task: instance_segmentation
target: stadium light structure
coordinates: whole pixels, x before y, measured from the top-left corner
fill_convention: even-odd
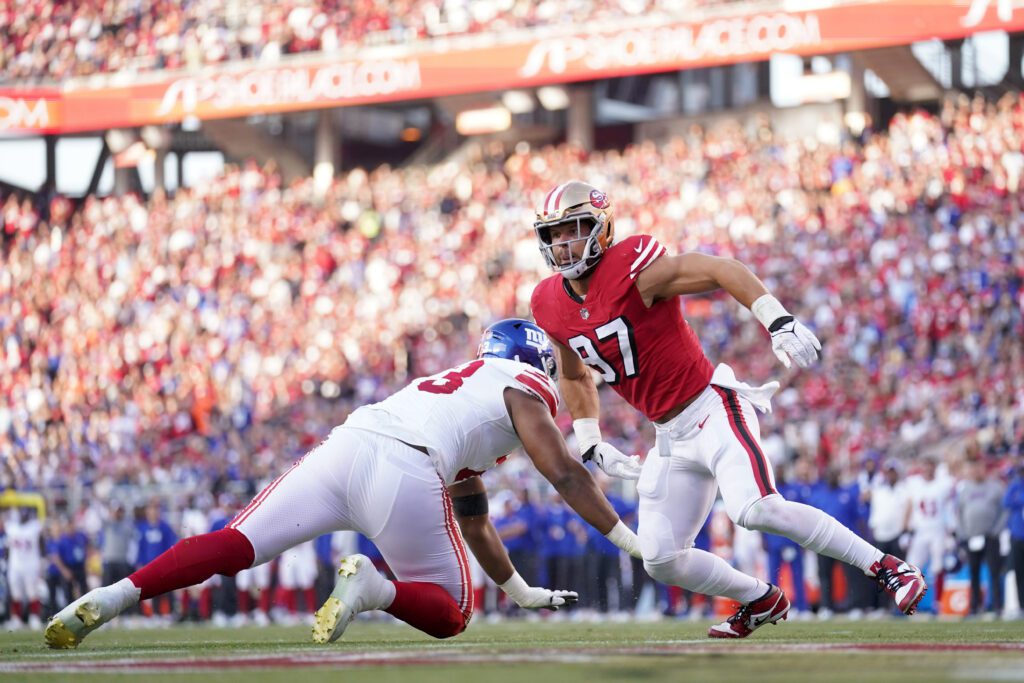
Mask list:
[[[563,110],[568,108],[570,102],[568,94],[564,87],[556,86],[547,86],[537,89],[537,96],[544,108],[551,111]]]
[[[507,109],[513,114],[524,114],[532,112],[535,108],[535,104],[533,96],[529,93],[521,90],[509,90],[502,95],[502,102]]]
[[[457,114],[455,124],[457,133],[468,136],[500,132],[510,129],[512,122],[512,113],[505,107],[500,105],[486,108],[465,110]]]

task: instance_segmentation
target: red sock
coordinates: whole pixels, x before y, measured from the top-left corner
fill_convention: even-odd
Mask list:
[[[154,560],[129,576],[133,584],[141,590],[140,601],[178,589],[198,584],[215,574],[232,576],[252,565],[255,557],[252,545],[242,533],[232,528],[226,528],[218,531],[181,540]]]
[[[41,615],[41,602],[38,600],[33,600],[30,604],[30,610],[31,614],[33,614],[37,616]]]
[[[385,611],[414,627],[436,638],[448,638],[459,634],[465,629],[471,614],[463,614],[454,600],[443,588],[436,584],[421,582],[404,582],[392,581],[396,589],[396,594],[393,602]]]
[[[945,572],[936,573],[935,579],[934,602],[937,608],[941,603],[944,587]]]
[[[247,614],[251,611],[251,596],[247,590],[243,591],[238,591],[237,595],[238,613]]]
[[[310,613],[314,612],[316,609],[316,601],[315,590],[312,588],[306,588],[304,592],[305,612]]]
[[[289,614],[295,615],[297,608],[297,591],[294,589],[284,589],[284,601]]]
[[[269,588],[264,588],[260,590],[258,609],[265,614],[269,613],[271,604],[271,593]]]
[[[11,614],[15,619],[21,620],[22,614],[22,603],[19,601],[11,601]]]
[[[182,591],[181,596],[181,612],[182,616],[188,616],[190,609],[191,603],[191,599],[188,591]]]

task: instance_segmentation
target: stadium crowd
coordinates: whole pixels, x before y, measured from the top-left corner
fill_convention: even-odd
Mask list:
[[[389,45],[444,36],[491,33],[542,26],[620,20],[627,17],[676,16],[699,7],[725,4],[732,0],[618,0],[611,2],[548,0],[539,3],[520,0],[360,0],[354,3],[337,0],[302,0],[241,2],[237,0],[208,0],[123,2],[31,0],[3,0],[0,4],[0,81],[41,82],[102,73],[128,74],[163,69],[193,69],[229,61],[254,60],[266,64],[276,63],[283,55],[310,52],[338,53],[374,45]]]
[[[353,407],[382,397],[415,376],[436,372],[472,355],[481,328],[498,317],[527,314],[532,286],[546,274],[531,228],[533,202],[566,177],[580,177],[606,189],[615,206],[617,234],[652,233],[675,251],[698,249],[737,257],[750,265],[786,305],[815,329],[825,348],[818,369],[782,372],[762,331],[740,307],[723,295],[689,298],[683,306],[713,362],[729,362],[745,380],[782,379],[773,414],[762,419],[763,442],[781,477],[815,485],[859,486],[853,498],[862,502],[888,469],[913,475],[924,451],[940,458],[939,472],[962,489],[973,468],[997,485],[1019,467],[1024,441],[1024,251],[1019,187],[1024,160],[1024,101],[1014,95],[994,104],[962,98],[948,101],[940,112],[897,115],[887,129],[837,147],[810,140],[780,140],[763,121],[701,130],[667,141],[587,154],[572,146],[483,150],[468,162],[427,168],[356,170],[339,177],[322,200],[308,178],[283,187],[273,166],[242,165],[207,183],[169,196],[88,198],[78,207],[58,196],[42,206],[31,197],[0,197],[3,244],[0,280],[1,391],[7,400],[0,408],[0,486],[51,491],[70,527],[85,532],[94,549],[112,491],[123,503],[145,505],[138,492],[164,493],[162,515],[176,524],[190,504],[174,491],[209,491],[206,508],[230,509],[317,441]],[[652,430],[632,409],[608,395],[603,402],[605,431],[627,452],[647,452]],[[494,489],[529,491],[536,506],[548,501],[521,459],[514,459],[488,477]],[[941,522],[949,540],[958,523],[956,495]],[[871,512],[863,507],[849,522],[871,532]],[[1007,537],[1001,527],[981,536]]]

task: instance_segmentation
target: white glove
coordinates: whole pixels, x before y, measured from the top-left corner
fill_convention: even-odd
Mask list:
[[[624,454],[611,444],[603,441],[597,418],[582,418],[574,421],[573,425],[581,457],[584,463],[592,459],[608,476],[634,480],[639,478],[642,466],[638,455],[628,456]]]
[[[751,311],[768,331],[771,336],[773,351],[786,368],[791,367],[791,360],[801,367],[810,367],[817,359],[822,345],[812,332],[787,311],[775,297],[770,294],[765,294],[752,303]]]
[[[638,536],[633,532],[620,520],[619,520],[610,532],[604,536],[622,550],[636,559],[642,559],[639,540]]]
[[[821,344],[814,334],[805,326],[794,318],[782,324],[771,332],[772,346],[774,353],[788,369],[791,365],[790,358],[803,368],[810,367],[818,358],[818,352],[821,348]]]
[[[516,604],[525,609],[548,609],[556,611],[563,605],[577,603],[578,595],[575,591],[557,590],[550,590],[545,588],[529,586],[516,571],[512,575],[505,583],[498,585]]]
[[[638,480],[642,469],[639,455],[627,456],[608,442],[600,442],[593,451],[592,459],[604,472],[610,476],[630,480]]]

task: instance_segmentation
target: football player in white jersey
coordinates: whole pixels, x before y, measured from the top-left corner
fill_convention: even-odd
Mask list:
[[[418,379],[383,402],[358,409],[320,444],[270,484],[222,530],[185,539],[121,582],[92,591],[55,614],[45,630],[45,642],[52,648],[75,648],[85,636],[136,602],[201,582],[214,574],[230,575],[268,561],[289,548],[327,532],[346,529],[361,532],[375,543],[398,580],[386,581],[364,555],[344,558],[333,593],[316,615],[312,638],[321,644],[336,640],[359,611],[382,610],[437,638],[461,634],[473,613],[473,593],[465,540],[487,574],[520,607],[555,609],[578,598],[576,592],[529,586],[515,570],[489,518],[486,493],[479,474],[499,464],[512,451],[522,446],[536,467],[579,515],[630,555],[640,557],[637,537],[623,524],[584,466],[571,456],[553,417],[557,410],[554,353],[545,333],[528,321],[509,318],[486,329],[477,359],[431,377]],[[638,476],[639,464],[622,456],[620,476]]]
[[[935,588],[935,605],[941,602],[944,580],[944,570],[943,559],[952,527],[952,511],[954,488],[954,480],[945,472],[939,472],[935,460],[926,457],[921,474],[907,478],[906,487],[910,503],[907,527],[912,535],[907,550],[907,561],[916,566],[921,567],[932,577]]]
[[[11,619],[7,626],[12,630],[21,627],[23,617],[29,628],[40,628],[41,601],[42,595],[40,588],[43,567],[42,558],[42,523],[30,508],[20,508],[12,511],[6,529],[8,552],[7,578],[11,601]]]

